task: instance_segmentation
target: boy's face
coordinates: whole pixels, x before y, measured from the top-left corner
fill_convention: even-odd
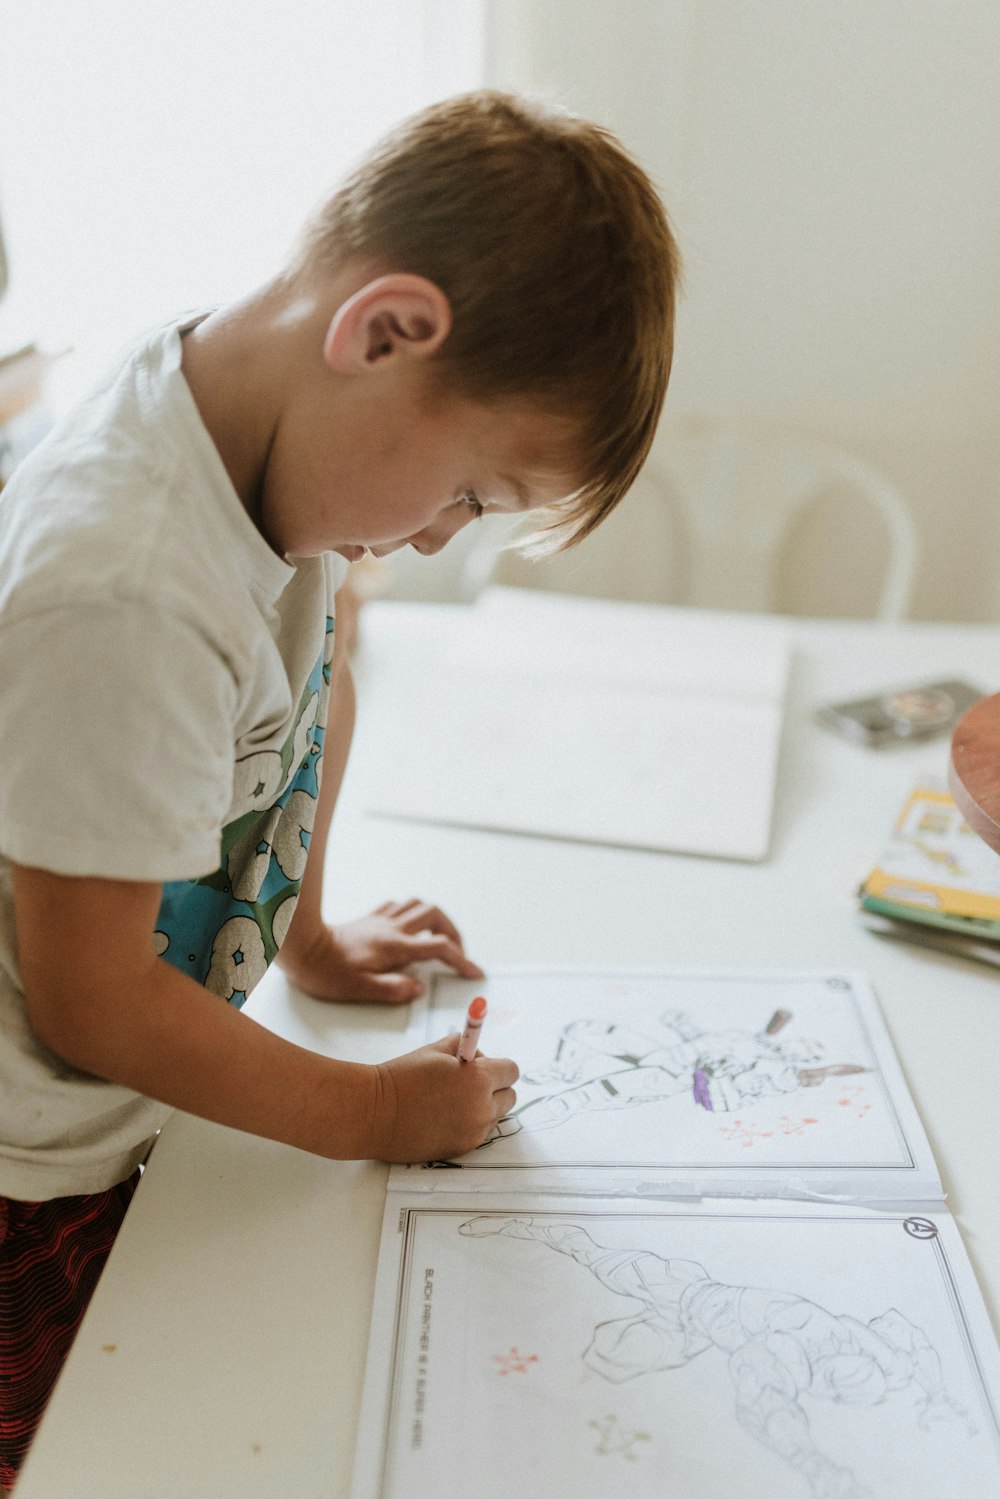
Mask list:
[[[429,397],[425,385],[406,377],[357,388],[364,397],[346,417],[340,409],[337,422],[321,421],[318,411],[303,417],[275,443],[269,462],[262,512],[263,529],[280,552],[302,557],[332,550],[354,563],[368,552],[381,557],[408,545],[426,556],[439,552],[458,531],[481,515],[515,514],[561,501],[579,486],[556,456],[567,447],[568,423],[514,402],[487,408],[451,396]]]

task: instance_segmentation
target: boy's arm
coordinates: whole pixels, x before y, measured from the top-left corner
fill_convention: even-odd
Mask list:
[[[330,714],[325,735],[319,798],[297,908],[278,956],[282,966],[296,984],[315,996],[335,1000],[373,1000],[402,1004],[421,995],[424,986],[414,975],[399,971],[418,961],[440,960],[468,979],[482,978],[484,972],[465,956],[459,931],[442,911],[422,901],[390,902],[360,920],[331,927],[324,923],[321,910],[326,849],[330,825],[348,759],[355,718],[355,696],[344,632],[336,633],[330,696]]]
[[[417,1161],[453,1155],[477,1147],[512,1105],[517,1066],[507,1060],[480,1058],[472,1065],[457,1061],[455,1036],[376,1067],[331,1060],[274,1035],[153,954],[152,936],[161,896],[159,885],[61,876],[22,866],[13,866],[18,949],[29,1023],[41,1042],[72,1066],[205,1118],[333,1158]]]

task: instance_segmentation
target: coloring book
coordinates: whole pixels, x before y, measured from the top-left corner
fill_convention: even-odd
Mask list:
[[[516,1107],[487,1144],[459,1161],[393,1169],[393,1185],[406,1175],[410,1189],[525,1190],[832,1197],[866,1201],[939,1199],[942,1194],[936,1166],[869,985],[860,975],[620,971],[535,969],[497,973],[477,985],[448,975],[434,978],[429,997],[414,1007],[407,1045],[414,1047],[461,1028],[468,1002],[480,990],[488,999],[485,1051],[513,1057],[521,1068]]]
[[[737,1490],[746,1499],[913,1499],[1000,1494],[1000,1351],[871,988],[858,974],[534,970],[499,971],[478,985],[441,975],[413,1017],[413,1045],[460,1028],[468,1002],[479,991],[489,1000],[483,1050],[515,1057],[522,1069],[516,1107],[481,1149],[455,1161],[392,1169],[383,1228],[352,1499],[416,1499],[464,1491],[491,1499],[519,1490],[551,1499],[598,1499],[617,1489],[639,1499],[708,1499]]]

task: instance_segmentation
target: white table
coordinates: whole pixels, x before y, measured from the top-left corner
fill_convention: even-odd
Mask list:
[[[873,752],[838,739],[810,721],[816,703],[920,679],[962,675],[992,692],[1000,686],[1000,628],[950,625],[879,626],[860,622],[797,622],[771,857],[759,866],[378,820],[364,815],[364,791],[378,737],[392,726],[392,682],[462,625],[459,607],[379,604],[365,612],[358,670],[361,710],[355,748],[331,842],[327,889],[332,919],[357,915],[388,898],[422,894],[440,903],[461,926],[469,952],[486,967],[517,963],[856,968],[871,976],[996,1326],[1000,1297],[1000,1209],[996,1185],[1000,1143],[1000,995],[993,970],[873,936],[856,922],[853,889],[875,859],[910,784],[924,768],[945,772],[948,740]],[[377,1163],[333,1163],[178,1114],[164,1129],[22,1476],[17,1499],[249,1499],[253,1496],[335,1499],[347,1495],[387,1172]],[[294,991],[274,969],[250,1002],[254,1016],[295,1041],[353,1060],[378,1061],[401,1049],[405,1016],[397,1011],[319,1003]],[[427,704],[427,741],[433,737],[433,704]]]

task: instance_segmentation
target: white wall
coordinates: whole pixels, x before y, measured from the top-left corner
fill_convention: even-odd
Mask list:
[[[501,85],[541,89],[613,127],[652,173],[668,205],[685,254],[686,282],[668,412],[750,413],[789,422],[842,443],[878,467],[905,492],[919,525],[922,558],[914,612],[919,617],[987,619],[1000,617],[1000,169],[1000,5],[992,0],[630,0],[611,6],[596,0],[487,0],[490,78]]]
[[[906,492],[920,524],[922,559],[915,613],[928,618],[1000,617],[1000,443],[996,435],[1000,388],[1000,3],[996,0],[497,0],[96,0],[36,0],[0,8],[0,202],[7,226],[13,285],[0,319],[16,314],[30,335],[75,346],[78,382],[134,329],[175,309],[237,294],[271,269],[304,211],[378,130],[423,102],[479,81],[482,15],[485,19],[487,81],[544,90],[613,126],[654,175],[672,212],[687,265],[668,414],[756,412],[840,441],[877,465]]]
[[[10,264],[10,291],[0,311],[0,348],[25,335],[52,349],[71,345],[75,355],[62,367],[63,400],[75,394],[126,338],[175,312],[241,295],[278,268],[305,214],[353,160],[390,125],[440,95],[476,85],[480,60],[479,9],[456,0],[52,0],[6,5],[0,0],[0,199]]]

